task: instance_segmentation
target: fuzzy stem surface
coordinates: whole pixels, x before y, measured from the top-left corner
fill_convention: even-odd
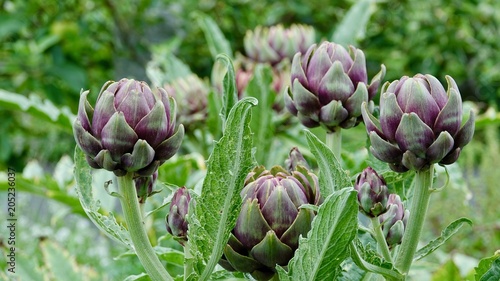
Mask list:
[[[136,189],[133,180],[133,173],[128,173],[122,177],[118,177],[118,185],[120,196],[121,194],[120,200],[124,216],[134,247],[134,249],[141,263],[144,267],[150,278],[155,281],[174,281],[160,261],[150,243],[144,225],[141,209],[138,201]]]

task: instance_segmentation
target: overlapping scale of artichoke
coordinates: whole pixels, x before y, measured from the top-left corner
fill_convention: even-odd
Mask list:
[[[285,94],[285,105],[290,112],[297,117],[303,125],[310,128],[322,126],[331,132],[356,126],[361,120],[361,104],[366,101],[371,111],[373,107],[373,99],[385,74],[385,66],[381,66],[380,72],[373,77],[370,84],[368,84],[365,56],[361,50],[350,46],[351,55],[343,46],[330,42],[324,42],[319,45],[312,45],[304,55],[298,53],[293,57],[291,73],[291,85]]]
[[[262,167],[258,167],[247,176],[246,184],[241,193],[243,205],[230,239],[224,250],[224,255],[220,262],[223,267],[229,270],[249,273],[258,280],[268,280],[274,276],[276,265],[286,266],[293,255],[298,246],[298,239],[300,235],[305,236],[311,227],[311,223],[315,215],[313,210],[306,208],[298,208],[304,204],[317,204],[321,202],[317,177],[302,166],[297,166],[296,170],[290,173],[280,166],[275,166],[270,170],[266,170]]]
[[[88,91],[81,93],[78,114],[73,126],[74,135],[78,145],[86,155],[86,160],[91,167],[98,169],[103,168],[112,172],[117,176],[123,176],[130,172],[138,176],[151,176],[161,164],[174,155],[180,147],[184,134],[184,129],[181,124],[176,130],[175,117],[176,105],[174,100],[168,96],[165,90],[161,88],[153,92],[146,83],[128,79],[123,79],[117,82],[110,81],[104,84],[100,92],[94,109],[87,100]]]
[[[380,160],[388,163],[393,171],[404,172],[408,170],[414,170],[418,171],[426,169],[432,164],[437,163],[444,165],[454,163],[465,145],[469,143],[473,136],[475,115],[471,110],[469,120],[462,125],[462,102],[458,87],[452,77],[446,76],[449,89],[445,90],[440,81],[431,75],[418,74],[411,78],[406,76],[391,83],[386,82],[382,88],[382,94],[380,100],[380,115],[378,120],[370,112],[366,103],[362,108],[363,117],[371,143],[370,149],[374,156]]]

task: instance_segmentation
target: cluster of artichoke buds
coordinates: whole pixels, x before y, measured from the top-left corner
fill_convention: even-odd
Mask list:
[[[134,182],[136,189],[138,199],[141,204],[146,202],[146,199],[154,194],[160,192],[158,191],[153,190],[155,184],[158,177],[158,171],[155,171],[152,175],[143,177],[138,177],[134,178]]]
[[[91,167],[111,171],[117,176],[123,176],[128,173],[133,173],[138,176],[150,176],[156,171],[158,167],[175,154],[180,147],[185,130],[181,124],[176,130],[175,116],[176,108],[175,100],[169,98],[165,89],[159,88],[154,93],[146,83],[127,79],[123,79],[117,82],[110,81],[104,84],[100,92],[94,109],[87,100],[88,91],[81,93],[77,117],[73,127],[74,135],[78,145],[86,155],[86,160]]]
[[[373,99],[385,74],[385,65],[381,66],[380,72],[373,77],[370,84],[368,84],[365,56],[362,51],[350,45],[350,54],[343,46],[330,42],[324,42],[319,45],[312,45],[305,54],[296,54],[293,59],[291,69],[291,85],[285,95],[285,104],[288,110],[297,117],[303,125],[310,128],[322,126],[330,132],[334,132],[342,128],[346,129],[356,126],[361,120],[361,105],[366,101],[369,111],[373,110]]]
[[[171,201],[170,206],[169,212],[165,218],[166,226],[167,231],[183,246],[187,240],[188,223],[187,218],[191,197],[187,188],[186,187],[182,187],[176,190]]]
[[[409,211],[405,209],[398,194],[390,194],[387,203],[387,211],[378,217],[387,245],[391,248],[396,245],[401,244],[404,233],[409,215]]]
[[[368,217],[378,219],[381,225],[385,240],[388,246],[391,247],[401,243],[409,215],[409,211],[404,208],[399,196],[395,194],[389,194],[388,188],[383,177],[378,175],[376,171],[371,167],[367,167],[357,178],[354,187],[358,192],[358,197],[359,210]]]
[[[357,199],[358,197],[359,208],[362,213],[369,217],[376,217],[386,212],[387,208],[387,203],[389,195],[389,192],[383,177],[378,175],[376,171],[372,167],[368,167],[362,171],[362,172],[357,178],[354,187],[358,192]]]
[[[280,166],[276,166],[266,171],[264,167],[256,167],[248,176],[241,194],[243,202],[242,208],[230,238],[224,250],[224,255],[219,263],[228,270],[250,273],[256,280],[268,280],[274,276],[276,265],[286,266],[293,255],[298,246],[298,239],[300,235],[305,236],[311,227],[311,223],[315,215],[314,211],[306,208],[298,208],[304,204],[313,204],[317,205],[321,202],[317,177],[299,165],[297,170],[290,173]]]
[[[257,26],[253,31],[249,30],[245,35],[244,40],[244,47],[247,57],[255,62],[262,63],[267,63],[274,65],[285,59],[290,59],[298,52],[304,53],[315,41],[315,33],[314,28],[306,25],[294,24],[287,28],[280,25],[268,27]]]
[[[164,85],[164,87],[171,96],[176,100],[178,108],[177,113],[177,117],[178,121],[188,128],[206,120],[209,88],[207,86],[204,81],[194,74],[187,76],[178,78],[169,83]]]
[[[380,116],[378,121],[370,112],[367,105],[362,106],[362,114],[371,143],[371,153],[380,160],[388,163],[393,171],[404,172],[408,170],[424,170],[434,163],[438,163],[443,165],[455,162],[464,146],[471,141],[474,130],[474,114],[471,110],[469,120],[462,126],[462,102],[458,87],[452,77],[446,76],[448,84],[447,91],[436,78],[431,75],[418,74],[411,78],[406,76],[391,83],[386,82],[382,88],[382,94],[380,100]]]

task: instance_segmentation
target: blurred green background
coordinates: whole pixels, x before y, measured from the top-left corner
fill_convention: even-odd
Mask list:
[[[184,62],[200,77],[210,77],[213,61],[198,15],[207,14],[217,23],[235,53],[243,53],[243,39],[245,32],[261,25],[303,23],[315,27],[318,41],[329,40],[347,11],[356,2],[346,0],[332,1],[306,0],[302,1],[196,0],[175,1],[149,0],[120,1],[114,0],[72,0],[56,1],[34,0],[0,1],[0,89],[27,97],[26,101],[44,105],[47,112],[61,112],[69,116],[76,113],[80,91],[90,89],[92,102],[105,81],[126,77],[149,81],[145,68],[157,50],[168,49]],[[457,268],[470,257],[473,261],[492,254],[500,247],[500,213],[498,209],[500,175],[497,168],[500,151],[499,143],[500,65],[500,2],[495,0],[374,1],[370,6],[371,17],[364,32],[357,37],[357,46],[365,52],[370,77],[377,72],[382,62],[387,68],[386,82],[404,76],[428,72],[444,82],[446,74],[452,76],[458,83],[462,96],[479,114],[474,140],[464,151],[459,163],[450,168],[451,184],[434,198],[428,228],[432,230],[423,238],[429,240],[451,221],[459,216],[466,216],[474,220],[475,225],[451,240],[443,251],[450,253]],[[32,251],[46,258],[53,252],[76,256],[76,262],[97,276],[112,262],[103,260],[117,255],[124,249],[113,251],[113,243],[101,237],[99,246],[88,247],[100,233],[83,216],[70,190],[53,195],[47,177],[59,188],[68,184],[68,175],[54,175],[62,170],[59,165],[71,166],[71,162],[60,162],[72,155],[75,144],[69,122],[48,122],[29,112],[9,107],[9,103],[3,95],[0,104],[0,171],[12,167],[29,180],[24,188],[30,195],[18,195],[23,217],[36,214],[18,230],[27,239],[38,237],[39,241],[24,242],[30,246],[42,244],[40,251]],[[108,274],[107,280],[120,280],[134,269],[124,267]],[[64,234],[69,226],[89,230],[89,236],[78,234],[78,242],[71,238],[74,232]],[[436,266],[428,265],[431,272],[451,257],[435,255]],[[126,255],[113,265],[128,264]],[[197,159],[190,159],[185,163],[199,163]],[[66,245],[48,244],[53,240]],[[156,223],[156,229],[163,229],[161,223]],[[51,198],[48,204],[44,198]],[[71,177],[71,169],[66,172]]]

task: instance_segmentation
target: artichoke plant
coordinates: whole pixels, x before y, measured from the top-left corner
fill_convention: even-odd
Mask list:
[[[462,102],[458,87],[452,77],[446,76],[448,87],[447,91],[436,78],[431,75],[418,74],[411,78],[406,75],[399,80],[384,84],[380,101],[380,116],[378,121],[370,112],[365,104],[362,108],[362,112],[371,143],[371,151],[375,157],[382,161],[387,162],[394,171],[403,172],[412,169],[418,171],[427,169],[431,164],[438,163],[444,165],[455,162],[464,146],[469,143],[472,138],[474,130],[474,114],[471,110],[469,120],[462,126]]]
[[[155,171],[152,175],[143,177],[138,177],[134,178],[134,182],[136,189],[138,199],[141,204],[146,202],[147,197],[149,197],[154,194],[158,192],[153,190],[155,184],[158,177],[158,171]]]
[[[298,239],[300,235],[305,236],[310,229],[312,220],[315,214],[312,210],[298,207],[304,204],[320,204],[320,198],[317,176],[306,171],[296,171],[289,173],[282,167],[276,166],[270,170],[266,170],[262,167],[257,167],[248,176],[241,194],[243,205],[229,241],[224,250],[224,255],[220,262],[224,268],[249,273],[258,280],[268,280],[274,276],[276,265],[286,266],[293,255],[298,246]]]
[[[360,209],[361,212],[369,217],[376,217],[386,212],[387,202],[389,196],[389,192],[383,177],[378,175],[376,171],[372,167],[368,167],[362,171],[362,172],[356,179],[354,187],[358,192],[357,196]]]
[[[128,79],[123,79],[117,82],[110,81],[104,84],[100,92],[94,109],[87,100],[88,90],[81,94],[77,117],[73,126],[74,135],[78,145],[86,155],[86,160],[90,166],[97,169],[102,168],[113,172],[117,176],[123,176],[129,172],[139,176],[151,176],[161,164],[174,155],[180,146],[185,131],[181,124],[176,130],[175,116],[176,106],[174,99],[168,97],[165,90],[161,88],[153,92],[146,83]]]
[[[313,44],[304,55],[298,53],[293,58],[291,70],[291,85],[285,94],[285,105],[292,114],[296,116],[303,125],[310,128],[321,126],[325,127],[329,132],[334,132],[342,128],[346,129],[356,126],[361,120],[361,104],[366,101],[373,109],[373,99],[385,74],[385,65],[381,66],[380,72],[373,77],[369,85],[368,80],[364,52],[350,45],[350,54],[343,46],[330,42],[324,42],[318,46]]]
[[[178,106],[177,111],[177,118],[186,128],[197,123],[204,121],[207,115],[207,107],[209,90],[204,81],[194,74],[192,74],[186,77],[178,78],[169,83],[164,86],[166,90],[176,101]]]
[[[165,218],[166,226],[167,231],[182,245],[187,241],[187,237],[188,223],[187,218],[191,197],[187,188],[185,187],[181,187],[175,191],[170,206],[169,212]]]
[[[381,225],[384,236],[387,244],[390,248],[396,245],[401,244],[404,233],[409,215],[409,211],[405,209],[398,194],[390,194],[387,203],[387,211],[383,214],[379,216],[379,221]]]
[[[315,32],[313,28],[309,26],[297,24],[293,24],[288,28],[286,28],[281,25],[266,27],[259,26],[252,31],[247,31],[244,38],[244,47],[247,57],[248,57],[255,62],[262,63],[267,63],[274,65],[286,58],[290,59],[298,52],[304,53],[315,41]]]

